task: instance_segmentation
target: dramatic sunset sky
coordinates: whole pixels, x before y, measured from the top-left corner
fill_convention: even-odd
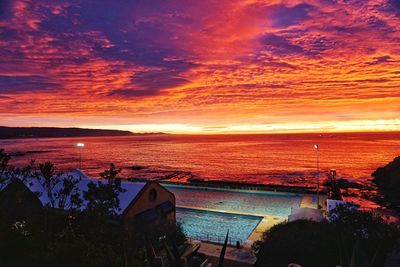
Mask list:
[[[15,126],[76,126],[80,127],[126,129],[136,131],[193,132],[270,132],[382,130],[400,130],[400,0],[363,1],[317,1],[195,0],[191,1],[149,0],[88,0],[74,1],[42,0],[22,1],[0,0],[0,125]]]

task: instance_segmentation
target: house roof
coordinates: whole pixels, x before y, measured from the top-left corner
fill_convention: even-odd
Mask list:
[[[121,181],[121,187],[126,191],[120,193],[119,196],[120,208],[117,212],[117,214],[121,215],[129,205],[136,197],[143,188],[146,183],[140,182],[135,182]],[[106,180],[98,179],[92,179],[79,169],[77,169],[62,175],[61,178],[69,178],[80,179],[76,186],[78,189],[77,194],[78,192],[83,200],[83,192],[87,191],[89,182],[97,182],[106,183]],[[24,181],[27,187],[33,192],[37,193],[39,199],[44,206],[50,204],[50,200],[48,196],[47,192],[38,179],[29,179]],[[69,209],[72,205],[70,197],[65,200],[64,206],[58,199],[54,204],[54,208],[60,208]],[[58,192],[62,187],[62,181],[53,187],[53,193]],[[82,204],[81,209],[85,208],[88,202],[84,200]]]
[[[123,212],[136,197],[146,184],[146,183],[141,182],[136,183],[132,182],[121,182],[121,187],[127,191],[123,193],[120,193],[119,197],[121,212],[121,215]]]
[[[9,181],[5,187],[0,190],[0,211],[4,212],[15,219],[20,220],[35,214],[36,215],[41,215],[42,205],[41,201],[37,198],[33,192],[28,189],[22,180],[18,179],[12,179],[12,181]]]
[[[325,220],[321,210],[316,209],[312,208],[298,208],[293,210],[292,214],[288,216],[289,221],[304,220],[310,220],[318,222]]]

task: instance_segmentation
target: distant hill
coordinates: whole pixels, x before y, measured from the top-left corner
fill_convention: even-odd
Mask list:
[[[129,131],[111,130],[94,129],[76,128],[68,128],[46,127],[10,127],[0,126],[0,139],[17,138],[24,138],[59,137],[79,137],[102,136],[122,136],[137,135]]]

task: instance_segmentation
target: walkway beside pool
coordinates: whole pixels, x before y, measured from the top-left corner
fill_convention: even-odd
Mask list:
[[[248,242],[247,240],[243,246],[245,248],[251,248],[251,246],[254,242],[262,239],[263,235],[263,233],[275,225],[285,221],[288,219],[286,218],[266,215],[254,230],[250,236],[248,238]]]
[[[250,248],[244,248],[238,249],[232,246],[228,246],[225,253],[224,262],[224,266],[237,267],[250,267],[254,265],[256,261],[256,257],[252,253]],[[218,266],[218,262],[222,247],[222,245],[218,244],[206,243],[202,242],[200,247],[199,252],[205,254],[211,263],[213,263],[213,266]]]

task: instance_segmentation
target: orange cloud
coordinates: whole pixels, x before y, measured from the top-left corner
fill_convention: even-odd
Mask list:
[[[97,2],[89,5],[86,1],[21,1],[5,1],[0,20],[0,123],[8,125],[43,125],[130,128],[136,130],[142,127],[178,132],[243,131],[247,128],[251,131],[356,130],[400,130],[399,120],[400,51],[397,47],[400,40],[399,6],[393,1],[289,1],[195,1],[184,5],[178,1],[163,1],[120,3]]]

